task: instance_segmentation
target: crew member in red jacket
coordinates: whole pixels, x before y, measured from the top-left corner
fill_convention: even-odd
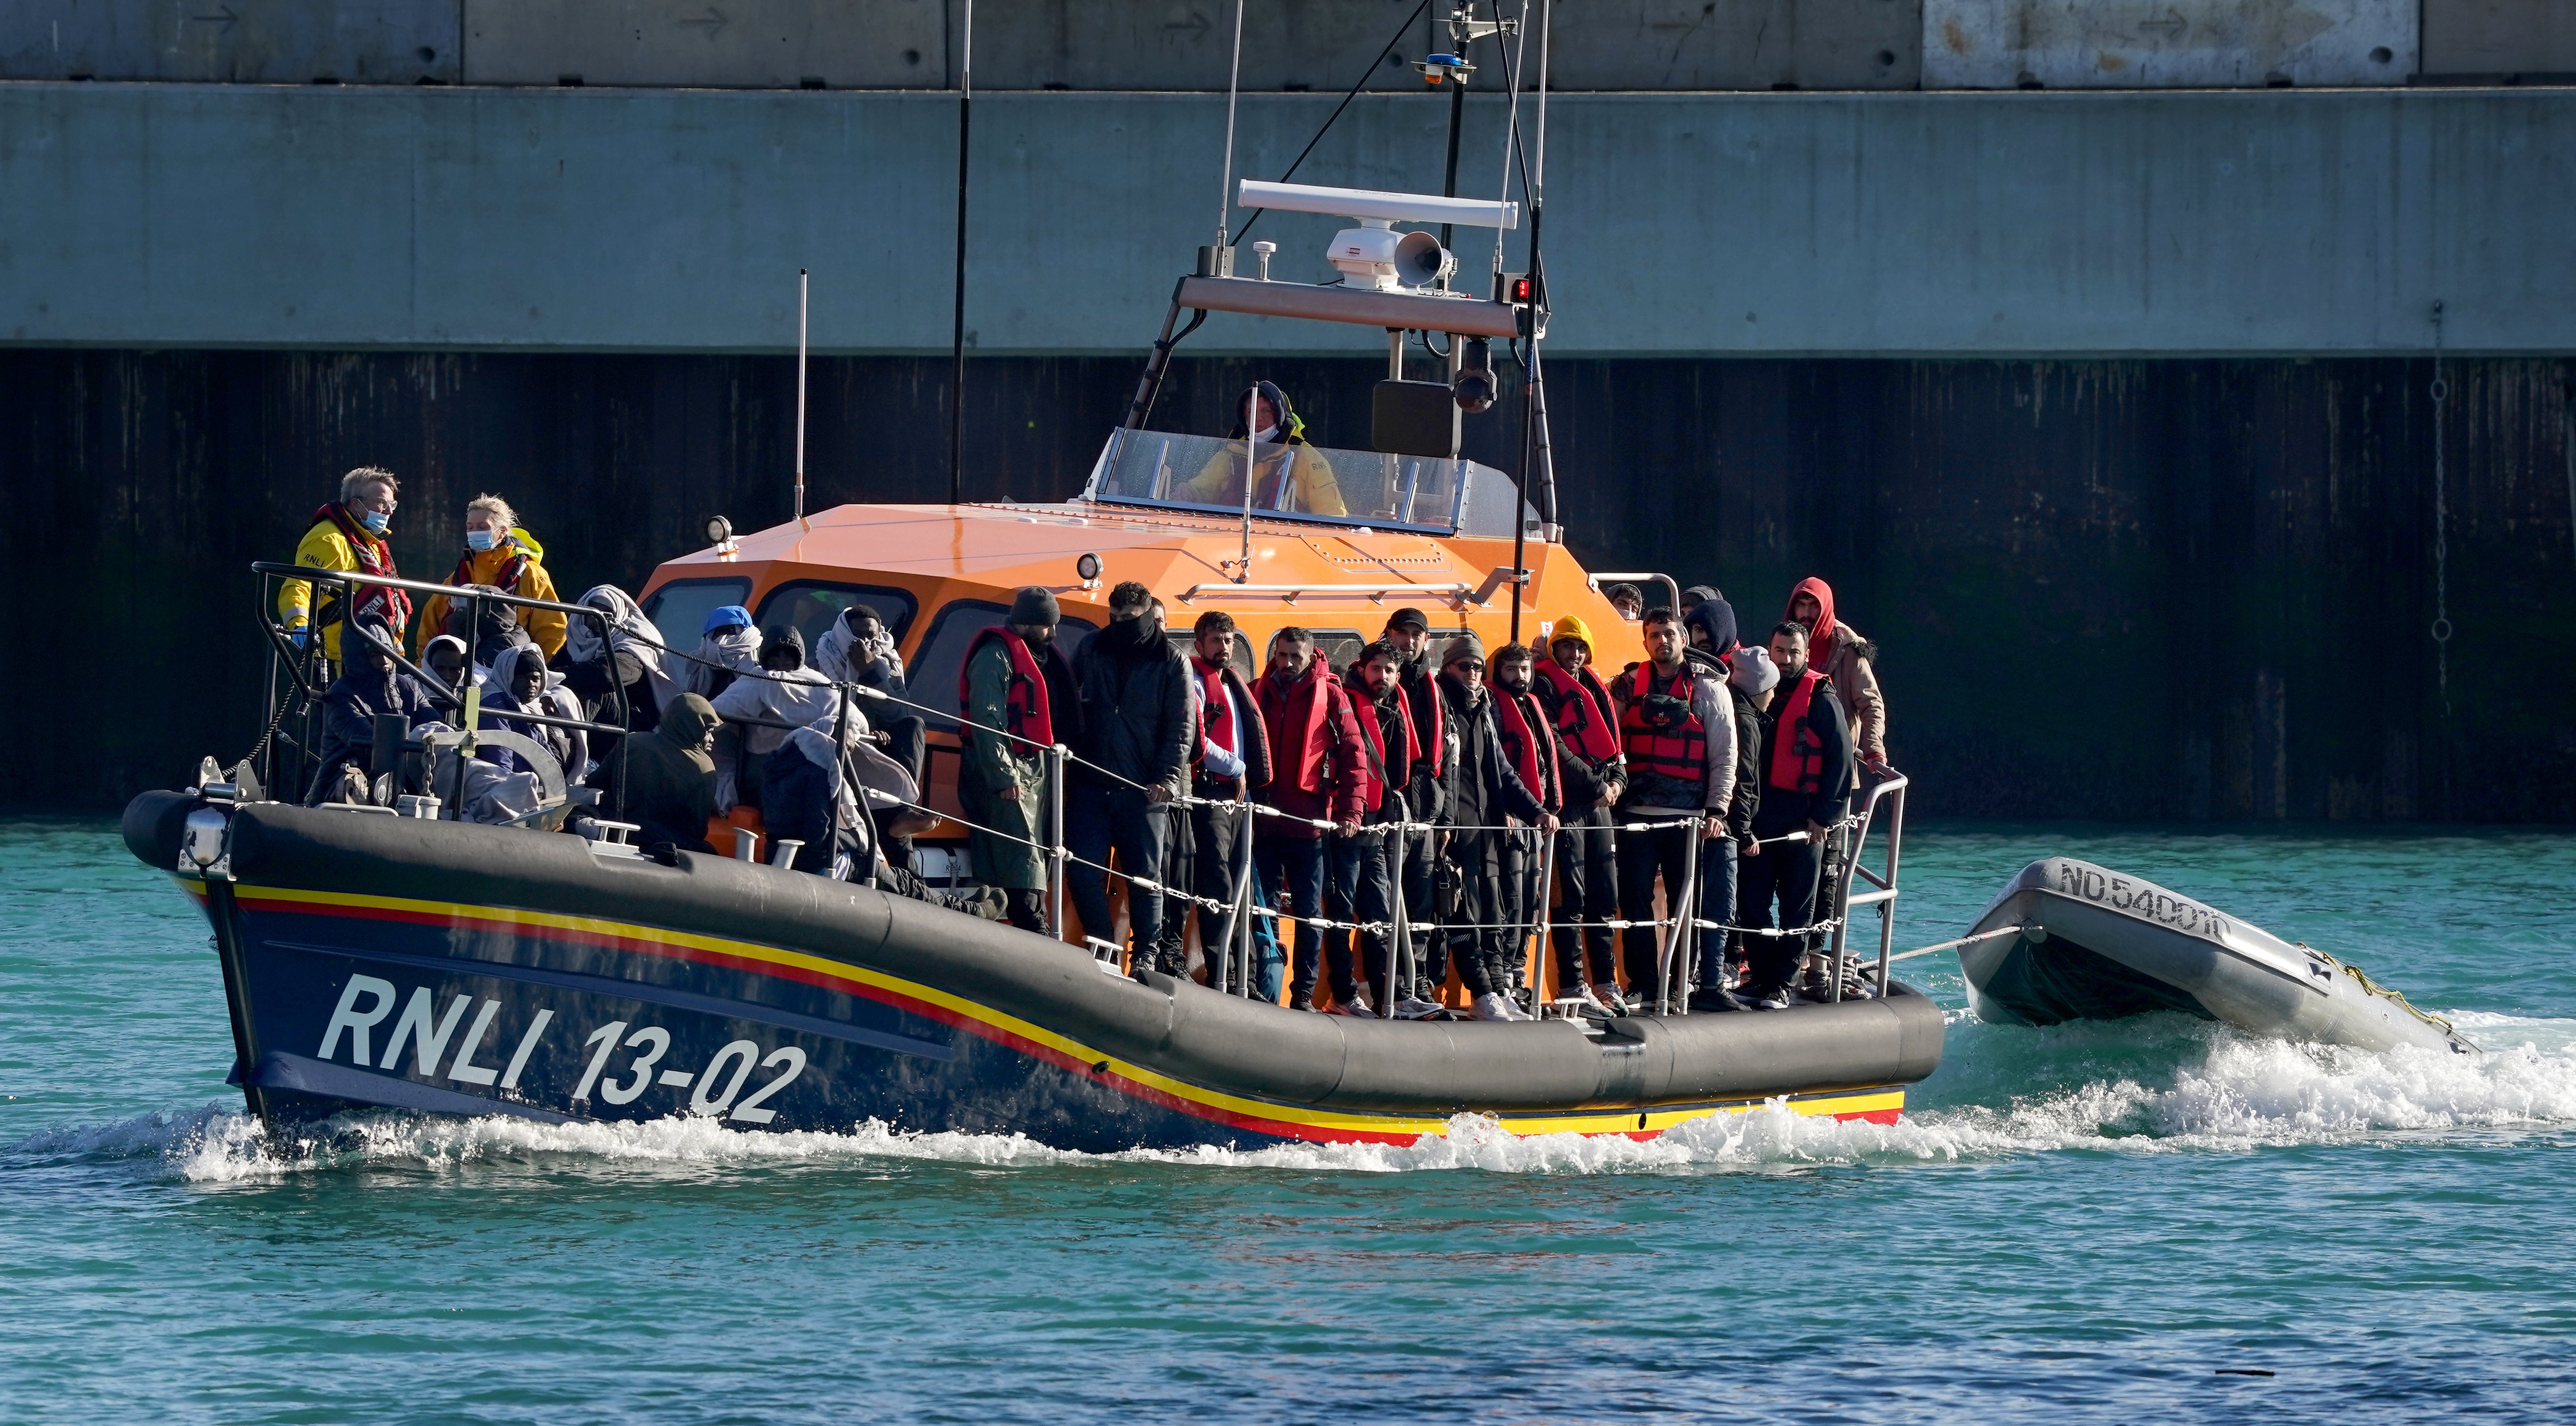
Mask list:
[[[1328,822],[1343,837],[1358,834],[1365,804],[1368,774],[1367,745],[1343,686],[1317,654],[1312,634],[1292,625],[1273,635],[1266,670],[1254,692],[1270,742],[1271,780],[1262,801],[1288,815],[1263,818],[1254,835],[1255,863],[1282,913],[1299,917],[1292,972],[1290,1008],[1310,1010],[1322,956],[1322,934],[1312,919],[1325,914],[1325,847],[1317,821]],[[1335,998],[1349,1004],[1358,994],[1346,943],[1332,968]]]

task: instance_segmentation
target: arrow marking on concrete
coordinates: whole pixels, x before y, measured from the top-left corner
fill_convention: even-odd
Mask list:
[[[1167,22],[1163,28],[1170,31],[1193,31],[1203,33],[1211,29],[1211,22],[1204,13],[1193,11],[1186,21]]]
[[[2143,32],[2163,32],[2163,38],[2169,42],[2177,38],[2188,29],[2188,21],[2177,11],[2169,10],[2166,18],[2139,22],[2138,28]]]
[[[227,31],[237,23],[239,16],[227,5],[219,7],[219,14],[196,15],[188,17],[189,23],[208,23],[219,24]]]
[[[711,5],[705,16],[680,20],[676,23],[682,27],[704,27],[708,38],[712,40],[719,31],[729,23],[728,19]]]

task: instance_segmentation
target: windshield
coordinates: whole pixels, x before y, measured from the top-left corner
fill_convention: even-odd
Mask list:
[[[1268,518],[1377,528],[1509,537],[1517,491],[1506,474],[1470,461],[1262,443],[1171,433],[1123,429],[1112,433],[1085,489],[1085,498],[1110,503],[1177,508],[1215,514],[1242,514],[1245,505],[1247,471],[1251,478],[1250,512]],[[1536,520],[1523,504],[1524,519]]]

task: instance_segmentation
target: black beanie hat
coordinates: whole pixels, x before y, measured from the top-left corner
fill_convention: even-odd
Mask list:
[[[1009,622],[1016,624],[1045,626],[1051,628],[1059,624],[1061,616],[1057,600],[1052,592],[1042,587],[1032,586],[1018,590],[1009,616]]]

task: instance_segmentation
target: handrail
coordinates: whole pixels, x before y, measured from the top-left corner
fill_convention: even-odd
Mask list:
[[[1399,593],[1445,595],[1462,602],[1478,587],[1462,581],[1432,584],[1410,583],[1328,582],[1308,582],[1289,584],[1243,584],[1221,581],[1195,584],[1175,596],[1184,604],[1190,604],[1204,592],[1211,594],[1280,594],[1292,605],[1299,596],[1308,593],[1365,594],[1376,604],[1383,605],[1385,595]]]
[[[1588,576],[1588,587],[1597,593],[1603,581],[1629,581],[1646,580],[1662,582],[1672,594],[1670,606],[1678,614],[1683,612],[1681,591],[1676,579],[1667,574],[1649,571],[1645,572],[1595,572]]]
[[[475,589],[371,574],[359,571],[318,569],[296,565],[256,561],[251,566],[255,573],[313,582],[326,581],[360,584],[469,599],[496,600],[519,606],[587,616],[606,622],[614,616],[595,607],[539,599],[492,590]]]
[[[1835,879],[1833,928],[1830,945],[1830,971],[1833,1001],[1840,1001],[1851,909],[1875,905],[1880,917],[1876,993],[1882,997],[1889,993],[1905,799],[1910,780],[1903,774],[1895,774],[1869,787],[1849,848]],[[1881,803],[1888,803],[1884,871],[1874,872],[1860,864]],[[1878,889],[1855,898],[1849,892],[1855,875]]]

